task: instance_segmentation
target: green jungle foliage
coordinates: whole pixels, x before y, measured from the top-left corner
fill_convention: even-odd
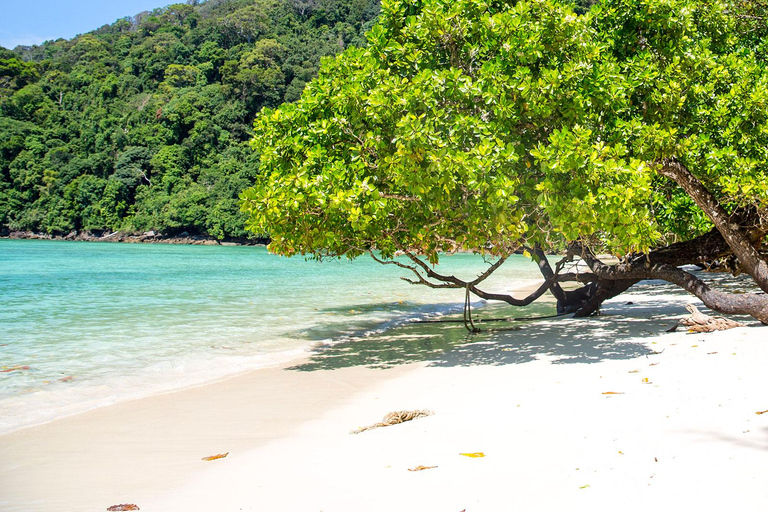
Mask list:
[[[320,58],[366,42],[364,35],[379,13],[377,0],[194,0],[126,18],[70,40],[49,41],[39,46],[0,49],[0,229],[27,230],[61,234],[76,230],[158,230],[172,235],[184,232],[209,234],[218,238],[245,236],[245,216],[239,209],[239,194],[253,183],[259,168],[258,157],[248,146],[252,121],[258,110],[298,99],[306,83],[315,78]]]
[[[354,257],[373,248],[390,258],[398,249],[426,255],[434,264],[440,252],[462,249],[506,255],[524,245],[560,249],[571,240],[584,240],[597,249],[621,255],[695,237],[713,228],[708,219],[683,189],[657,173],[657,163],[672,157],[684,162],[726,208],[768,208],[768,87],[766,22],[735,1],[657,0],[604,0],[582,15],[569,3],[556,0],[505,1],[489,0],[383,0],[380,21],[368,34],[369,44],[324,61],[318,78],[309,84],[300,101],[258,115],[253,145],[261,154],[262,174],[245,195],[252,230],[270,232],[274,252]]]

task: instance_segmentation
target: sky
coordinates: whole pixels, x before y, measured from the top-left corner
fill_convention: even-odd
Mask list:
[[[12,49],[16,46],[38,44],[46,40],[62,38],[69,39],[79,34],[88,32],[127,16],[132,16],[140,12],[175,3],[181,3],[185,0],[0,0],[0,46]]]

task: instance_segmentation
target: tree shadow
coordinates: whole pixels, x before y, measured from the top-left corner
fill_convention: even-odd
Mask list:
[[[661,334],[675,326],[679,318],[688,314],[685,305],[692,303],[706,314],[713,314],[697,299],[680,288],[662,281],[642,281],[620,296],[604,303],[599,316],[576,319],[568,317],[519,322],[481,323],[482,333],[470,335],[461,323],[421,323],[413,322],[361,336],[353,334],[360,331],[348,330],[349,336],[341,342],[317,346],[307,362],[288,369],[298,371],[326,370],[356,366],[387,368],[407,363],[428,361],[434,367],[519,364],[543,358],[554,364],[589,364],[612,359],[631,359],[655,354],[642,339]],[[696,275],[715,287],[734,293],[755,292],[755,286],[748,277],[735,277],[729,274],[695,271]],[[478,316],[489,318],[521,315],[520,309],[496,305],[490,305],[477,311]],[[525,308],[527,316],[545,316],[554,314],[554,303],[537,303]],[[390,311],[402,305],[392,304],[360,305],[360,309],[379,308]],[[442,318],[455,320],[462,317],[454,315]],[[749,323],[750,317],[736,317]]]
[[[611,359],[629,359],[655,354],[641,339],[662,333],[676,323],[677,317],[687,313],[683,307],[690,301],[684,297],[667,297],[661,302],[650,301],[628,307],[623,302],[606,304],[600,317],[576,319],[567,317],[516,322],[480,323],[482,329],[494,328],[470,335],[461,323],[409,323],[383,332],[354,337],[335,344],[327,344],[317,347],[306,363],[288,369],[297,371],[329,370],[346,367],[361,366],[372,368],[387,368],[406,363],[429,361],[431,366],[462,366],[519,364],[544,358],[555,364],[594,363]],[[520,313],[508,307],[490,306],[480,311],[485,318]],[[531,317],[553,314],[554,304],[536,305],[527,312]],[[461,317],[446,317],[454,320]]]
[[[597,363],[605,360],[630,359],[656,354],[641,340],[646,337],[660,335],[677,323],[676,305],[683,309],[686,301],[669,298],[660,303],[628,304],[622,302],[605,304],[600,316],[587,318],[565,318],[530,322],[518,331],[489,332],[485,340],[454,347],[432,362],[433,366],[459,366],[519,364],[543,358],[554,364]]]

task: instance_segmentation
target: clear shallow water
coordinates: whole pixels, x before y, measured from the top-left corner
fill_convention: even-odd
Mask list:
[[[262,247],[243,247],[113,244],[16,240],[0,240],[0,371],[20,366],[30,368],[0,373],[0,433],[123,400],[207,382],[230,374],[281,363],[303,354],[313,345],[334,343],[359,336],[375,343],[369,334],[383,332],[410,320],[459,311],[464,298],[461,290],[440,291],[409,285],[397,278],[408,272],[364,257],[353,262],[330,260],[321,263],[273,256]],[[508,261],[487,285],[491,291],[508,291],[540,279],[535,265],[521,256]],[[438,270],[469,278],[486,268],[479,256],[459,255],[443,258]]]

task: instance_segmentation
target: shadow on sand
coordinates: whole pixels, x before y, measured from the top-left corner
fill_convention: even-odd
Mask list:
[[[693,302],[703,313],[712,314],[701,302],[680,289],[661,281],[643,281],[619,298],[604,303],[600,316],[578,319],[568,317],[530,321],[480,324],[484,331],[470,336],[461,323],[411,323],[380,333],[350,338],[339,343],[318,346],[307,363],[289,368],[298,371],[326,370],[354,366],[387,368],[406,363],[429,361],[432,366],[457,366],[518,364],[544,358],[555,364],[592,363],[613,359],[631,359],[655,353],[642,340],[647,337],[661,334],[676,324],[678,319],[688,314],[685,305]],[[756,290],[749,279],[723,274],[695,273],[715,287],[733,293],[751,292]],[[484,317],[520,316],[519,309],[495,305],[479,310]],[[550,303],[530,306],[527,316],[552,315],[555,307]],[[750,318],[733,317],[748,323]]]
[[[669,329],[686,312],[684,306],[691,300],[683,294],[670,296],[665,288],[663,300],[641,300],[646,291],[640,288],[637,303],[627,304],[623,302],[606,304],[600,316],[583,319],[565,317],[532,321],[479,324],[485,328],[499,328],[470,336],[461,323],[411,323],[383,332],[318,347],[307,363],[289,368],[296,371],[326,370],[355,366],[364,366],[372,368],[387,368],[406,363],[429,361],[432,366],[457,366],[518,364],[544,358],[555,364],[594,363],[611,359],[630,359],[653,354],[653,350],[642,342],[642,338],[657,335]],[[495,306],[489,306],[482,311],[486,317],[517,314],[514,309]],[[552,313],[552,304],[533,312],[535,316]]]

